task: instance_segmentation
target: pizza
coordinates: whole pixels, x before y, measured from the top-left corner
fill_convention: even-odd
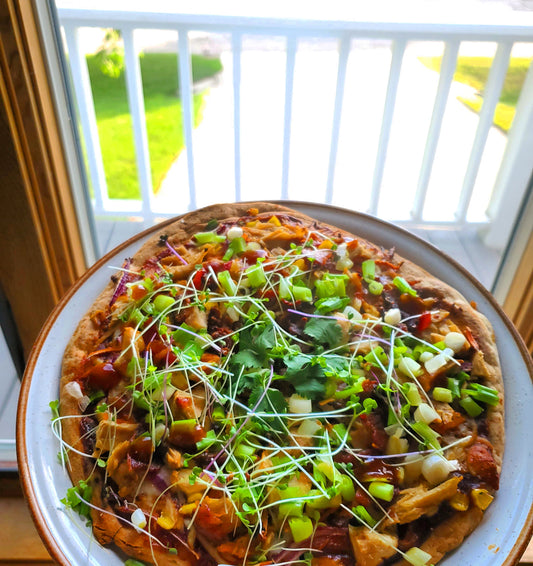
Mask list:
[[[487,319],[458,292],[395,252],[282,206],[266,203],[243,203],[212,206],[187,214],[164,228],[121,266],[78,326],[64,354],[56,430],[60,426],[64,458],[73,483],[62,502],[89,520],[96,541],[124,552],[131,560],[163,566],[299,564],[318,566],[435,565],[476,528],[498,490],[504,443],[502,380],[493,332]]]

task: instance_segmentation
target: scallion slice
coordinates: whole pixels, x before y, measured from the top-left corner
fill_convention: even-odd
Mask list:
[[[220,243],[226,240],[226,236],[216,234],[215,232],[201,232],[194,235],[195,240],[198,244],[213,243]]]
[[[368,279],[373,280],[375,277],[375,261],[373,260],[364,260],[361,265],[362,269],[362,274],[364,279]]]
[[[229,271],[226,270],[218,273],[217,277],[218,281],[222,288],[226,293],[227,295],[234,296],[237,294],[237,284],[233,280]]]
[[[259,287],[265,284],[267,280],[263,267],[260,263],[258,263],[250,267],[245,270],[245,274],[248,278],[249,283],[253,287]]]
[[[398,276],[397,276],[393,279],[393,283],[398,289],[401,293],[406,293],[413,296],[417,296],[417,294],[416,290],[412,288],[410,284],[402,277]]]
[[[384,482],[377,481],[370,483],[368,490],[371,495],[379,499],[389,502],[391,501],[394,495],[394,486]]]
[[[476,400],[490,405],[495,406],[499,404],[499,398],[498,391],[492,388],[476,383],[470,383],[469,388],[462,390],[466,393],[470,395],[470,397]]]
[[[383,290],[383,284],[377,281],[373,280],[369,282],[368,287],[370,293],[374,295],[381,295],[381,294]]]
[[[470,417],[474,418],[478,416],[483,412],[483,408],[474,401],[471,397],[467,396],[462,399],[458,402],[461,406],[466,412]]]

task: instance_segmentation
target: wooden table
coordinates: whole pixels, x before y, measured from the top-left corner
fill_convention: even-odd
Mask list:
[[[21,566],[49,566],[54,564],[40,538],[33,523],[29,510],[23,497],[17,474],[0,474],[0,565]],[[533,566],[533,540],[520,561],[520,566]]]

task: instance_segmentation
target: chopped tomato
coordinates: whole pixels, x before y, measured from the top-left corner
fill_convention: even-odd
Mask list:
[[[91,387],[97,390],[100,389],[107,392],[119,383],[121,375],[110,362],[102,362],[95,365],[88,373],[88,382]]]
[[[205,268],[200,268],[195,274],[192,280],[193,285],[196,289],[200,289],[202,286],[202,280],[206,273],[206,272]]]
[[[432,321],[431,313],[429,312],[423,312],[419,318],[418,325],[418,331],[422,331],[429,327]]]

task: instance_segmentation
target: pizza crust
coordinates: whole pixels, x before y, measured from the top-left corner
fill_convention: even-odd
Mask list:
[[[226,221],[248,215],[251,209],[257,209],[257,213],[268,218],[272,215],[283,213],[307,225],[318,226],[323,230],[357,239],[360,245],[375,254],[381,254],[379,248],[356,235],[318,221],[284,206],[262,202],[245,203],[214,205],[187,214],[162,229],[148,240],[133,257],[130,269],[139,270],[147,260],[161,252],[160,236],[166,236],[171,244],[184,242],[197,232],[205,231],[207,221],[214,219]],[[482,353],[486,384],[498,390],[503,399],[503,386],[493,330],[487,318],[470,305],[462,295],[448,285],[432,276],[414,263],[395,254],[394,261],[401,264],[398,274],[410,281],[417,281],[416,287],[419,293],[434,297],[454,310],[454,320],[461,326],[469,327]],[[94,314],[108,307],[116,285],[111,281],[81,321],[66,349],[63,362],[60,386],[60,413],[62,417],[70,416],[75,418],[63,420],[62,434],[66,443],[83,452],[80,437],[80,421],[81,413],[76,399],[68,393],[67,385],[78,378],[77,369],[88,354],[97,348],[99,332],[92,320]],[[435,563],[446,553],[458,546],[482,519],[483,513],[474,507],[465,513],[458,513],[437,527],[421,547],[430,553]],[[144,543],[139,544],[139,535],[133,528],[123,524],[110,515],[93,511],[94,531],[97,538],[102,544],[114,543],[134,558],[151,562],[154,558]],[[504,447],[504,409],[502,403],[488,411],[487,424],[497,466],[500,471]],[[92,468],[92,463],[82,456],[71,451],[69,455],[69,473],[74,484],[88,476]],[[156,557],[159,566],[188,566],[191,562],[162,552]],[[95,501],[102,503],[100,495]],[[403,566],[406,562],[397,563]]]

